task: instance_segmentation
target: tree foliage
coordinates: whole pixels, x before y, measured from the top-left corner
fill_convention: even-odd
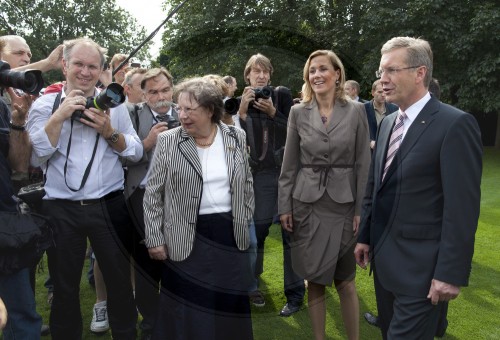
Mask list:
[[[332,49],[340,56],[344,64],[348,78],[358,80],[362,85],[364,98],[369,98],[369,93],[380,58],[380,49],[384,42],[394,36],[407,36],[422,37],[430,42],[434,52],[434,76],[440,80],[443,92],[443,100],[470,112],[495,112],[500,108],[499,77],[500,53],[500,5],[498,1],[456,0],[416,0],[406,3],[394,0],[372,0],[366,1],[344,0],[276,0],[272,1],[254,0],[221,0],[216,2],[189,0],[167,26],[163,38],[164,45],[158,62],[169,68],[176,78],[212,73],[229,74],[237,77],[239,84],[243,84],[243,69],[250,55],[259,52],[271,58],[275,71],[272,78],[273,84],[287,85],[297,92],[301,87],[303,66],[309,54],[316,49]],[[182,0],[165,0],[166,8],[176,6]]]
[[[115,0],[71,0],[67,1],[53,0],[0,0],[0,35],[16,34],[25,38],[32,52],[34,61],[44,58],[58,45],[65,40],[80,37],[89,37],[107,49],[110,57],[116,53],[129,53],[144,40],[146,33],[144,28],[139,26],[136,20],[126,11],[116,6]],[[138,53],[138,57],[143,60],[150,57],[146,47]]]

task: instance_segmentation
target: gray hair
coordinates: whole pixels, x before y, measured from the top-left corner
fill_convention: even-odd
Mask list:
[[[218,123],[221,119],[224,112],[223,95],[220,88],[210,81],[201,77],[196,77],[194,78],[186,79],[174,87],[174,101],[177,102],[180,94],[184,93],[188,95],[190,99],[194,100],[201,106],[207,109],[213,113],[211,119],[213,123]]]
[[[64,41],[63,46],[64,44],[63,53],[63,57],[66,61],[70,60],[72,52],[75,46],[82,44],[85,44],[89,46],[94,48],[99,54],[101,59],[101,63],[100,65],[102,69],[106,61],[106,57],[107,49],[102,47],[95,42],[89,38],[78,38],[76,39],[68,40]]]
[[[433,53],[428,41],[419,38],[405,37],[394,37],[388,41],[382,46],[381,53],[382,55],[393,50],[403,48],[407,49],[407,58],[406,63],[410,66],[425,66],[427,69],[426,75],[424,79],[424,84],[426,88],[428,88],[432,78],[433,66]]]

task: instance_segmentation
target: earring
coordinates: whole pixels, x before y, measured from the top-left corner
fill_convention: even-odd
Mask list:
[[[337,78],[335,85],[336,83],[336,87],[339,87],[340,83],[340,82]]]

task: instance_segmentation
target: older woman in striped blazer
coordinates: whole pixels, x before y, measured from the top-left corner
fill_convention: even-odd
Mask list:
[[[180,83],[175,90],[181,126],[159,135],[145,192],[144,205],[146,232],[146,245],[152,258],[164,261],[159,312],[152,338],[166,339],[252,339],[252,328],[247,290],[251,274],[246,250],[249,245],[248,226],[253,214],[254,206],[252,179],[247,160],[245,135],[243,131],[219,122],[223,112],[223,97],[216,86],[201,78],[194,78]]]

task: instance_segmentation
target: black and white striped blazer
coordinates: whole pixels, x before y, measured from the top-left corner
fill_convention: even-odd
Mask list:
[[[181,261],[187,258],[191,252],[194,242],[196,226],[203,186],[202,169],[194,139],[183,128],[179,127],[159,134],[151,166],[151,171],[148,178],[144,199],[145,238],[146,246],[151,248],[163,245],[167,246],[168,258],[173,261]],[[231,196],[234,233],[237,246],[241,250],[246,250],[249,246],[249,238],[248,225],[253,216],[254,206],[253,181],[246,154],[246,138],[243,130],[219,123],[222,135],[229,179]]]

